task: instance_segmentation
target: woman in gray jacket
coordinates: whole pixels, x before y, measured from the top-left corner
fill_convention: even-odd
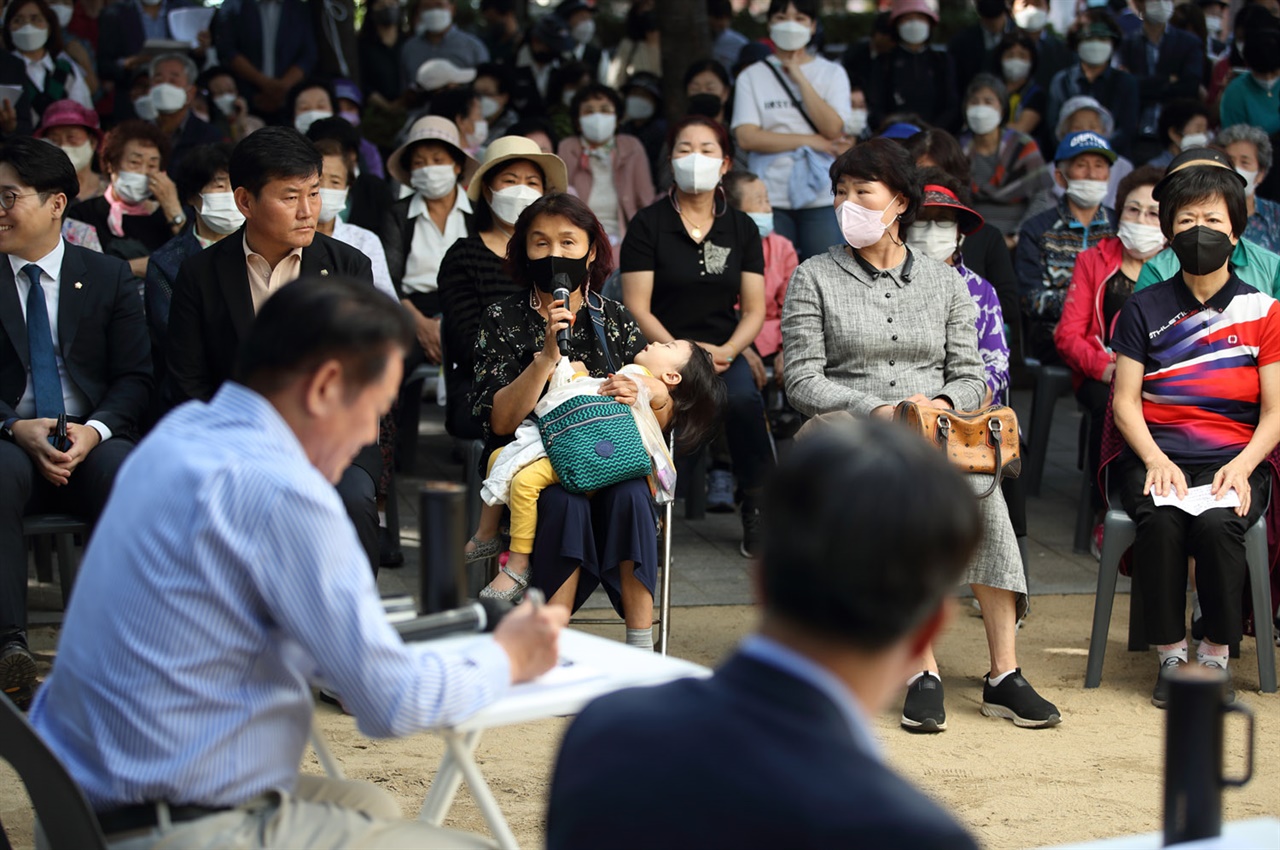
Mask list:
[[[846,151],[831,168],[835,214],[846,242],[802,263],[791,279],[782,316],[784,347],[789,356],[785,378],[788,399],[801,412],[809,416],[841,411],[857,416],[891,417],[895,406],[904,399],[947,409],[971,410],[981,407],[985,387],[975,328],[976,310],[965,284],[953,268],[908,249],[904,237],[919,208],[922,195],[914,165],[904,148],[891,140],[875,139]],[[1058,708],[1039,696],[1022,676],[1016,660],[1016,624],[1026,607],[1026,583],[1003,495],[998,490],[979,502],[984,519],[984,539],[965,576],[982,608],[991,664],[984,681],[982,712],[1032,729],[1061,723]],[[901,722],[909,731],[938,732],[946,727],[942,686],[931,647],[925,647],[918,672],[910,679]],[[975,493],[988,490],[989,476],[971,475]]]

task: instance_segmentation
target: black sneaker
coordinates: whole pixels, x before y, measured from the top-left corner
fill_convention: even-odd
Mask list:
[[[1219,671],[1225,676],[1224,693],[1224,701],[1227,703],[1233,703],[1236,699],[1236,694],[1232,684],[1232,679],[1229,669],[1222,663],[1212,660],[1202,659],[1200,663],[1202,667],[1212,670]]]
[[[1038,694],[1017,668],[996,686],[992,686],[988,680],[989,674],[984,676],[983,702],[980,710],[984,716],[1000,717],[1012,720],[1016,726],[1027,728],[1046,728],[1058,725],[1061,721],[1061,715],[1057,708]]]
[[[947,729],[943,686],[940,680],[933,674],[927,672],[908,686],[900,723],[903,728],[914,733],[937,733]]]
[[[742,541],[740,547],[740,553],[743,557],[750,558],[755,557],[758,553],[758,546],[760,537],[761,517],[758,509],[744,502],[742,509]]]
[[[1169,688],[1168,674],[1172,671],[1186,666],[1187,662],[1178,656],[1171,656],[1160,665],[1156,682],[1151,699],[1152,705],[1160,709],[1166,709],[1168,704]]]
[[[5,644],[0,651],[0,690],[18,707],[24,709],[29,705],[37,673],[34,659],[24,642],[20,640],[14,640]]]
[[[395,568],[403,566],[405,562],[405,558],[402,549],[394,540],[389,530],[385,527],[379,527],[379,563],[380,567]]]

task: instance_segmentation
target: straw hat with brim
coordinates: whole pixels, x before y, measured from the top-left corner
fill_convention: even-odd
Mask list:
[[[496,140],[487,148],[484,160],[474,174],[470,182],[467,195],[470,200],[477,201],[480,197],[486,174],[508,161],[520,159],[534,162],[543,172],[545,193],[564,192],[568,188],[566,164],[556,155],[542,152],[536,142],[523,136],[507,136]]]
[[[1239,181],[1242,190],[1248,186],[1247,181],[1235,169],[1231,161],[1223,152],[1209,148],[1196,148],[1182,153],[1171,160],[1164,177],[1152,188],[1153,199],[1160,203],[1162,195],[1171,182],[1180,179],[1176,176],[1187,169],[1199,167],[1220,168]]]
[[[461,148],[460,135],[455,124],[446,118],[435,116],[429,116],[418,119],[411,127],[405,142],[391,154],[387,162],[387,170],[396,180],[405,185],[410,185],[410,172],[401,162],[403,155],[415,145],[424,142],[439,142],[450,148],[463,158],[462,183],[469,182],[479,166],[478,162]]]
[[[969,235],[982,227],[984,220],[980,214],[961,203],[955,194],[949,189],[944,186],[933,184],[926,184],[923,188],[923,194],[922,207],[942,207],[954,210],[957,216],[958,230],[965,235]]]

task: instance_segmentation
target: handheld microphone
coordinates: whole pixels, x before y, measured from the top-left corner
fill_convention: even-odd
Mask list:
[[[403,622],[395,623],[394,627],[406,643],[431,640],[463,633],[483,633],[492,632],[506,613],[512,609],[511,603],[504,600],[483,598],[462,607],[434,614],[425,615]]]
[[[568,275],[564,273],[556,273],[552,279],[554,290],[552,296],[554,300],[563,300],[565,309],[569,309],[570,291],[569,287],[570,281]],[[569,355],[569,345],[570,329],[566,328],[557,332],[556,336],[560,353],[563,357]]]

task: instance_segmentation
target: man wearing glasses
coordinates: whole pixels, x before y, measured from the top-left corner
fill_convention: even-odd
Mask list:
[[[93,524],[103,508],[117,471],[133,444],[136,428],[148,405],[153,385],[148,335],[138,285],[126,262],[65,243],[60,234],[65,210],[79,190],[75,169],[63,150],[39,140],[19,136],[0,145],[0,251],[8,262],[0,261],[0,689],[20,706],[28,703],[37,670],[26,643],[27,550],[22,528],[24,514],[67,513]],[[65,439],[58,423],[65,416]]]

